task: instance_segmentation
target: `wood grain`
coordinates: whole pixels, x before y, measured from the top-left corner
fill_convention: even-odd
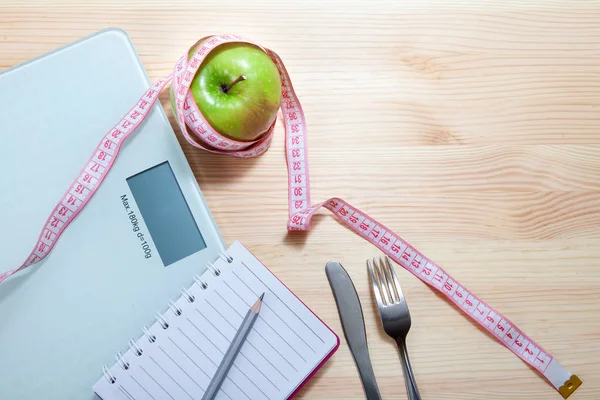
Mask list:
[[[333,195],[343,197],[395,230],[491,304],[503,312],[585,382],[572,399],[600,399],[600,320],[600,114],[600,1],[401,1],[287,2],[110,0],[85,2],[4,0],[0,5],[0,69],[7,68],[109,26],[119,26],[129,33],[151,78],[167,75],[176,59],[199,37],[229,31],[252,38],[277,52],[286,63],[308,119],[313,202]],[[254,252],[341,336],[341,327],[323,267],[328,260],[337,259],[350,271],[363,303],[374,368],[385,400],[407,398],[395,349],[382,330],[370,295],[364,260],[379,253],[324,212],[316,217],[312,233],[286,233],[286,173],[280,124],[270,152],[255,160],[240,160],[199,152],[180,141],[227,242],[240,240]],[[423,399],[557,399],[561,397],[536,373],[406,271],[399,274],[414,319],[408,346]],[[359,399],[364,397],[355,366],[342,336],[342,347],[298,397],[308,399]],[[170,112],[166,95],[162,104]]]

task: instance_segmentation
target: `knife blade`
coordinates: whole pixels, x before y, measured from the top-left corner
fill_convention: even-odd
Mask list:
[[[325,269],[336,303],[345,337],[353,357],[358,370],[367,400],[382,400],[379,391],[368,350],[366,332],[362,309],[359,298],[353,283],[349,275],[340,263],[335,261],[331,261],[326,264]]]

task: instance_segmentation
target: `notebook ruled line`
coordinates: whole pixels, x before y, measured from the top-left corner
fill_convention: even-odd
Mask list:
[[[232,310],[241,318],[243,318],[243,315],[225,299],[217,290],[214,290],[214,293],[218,295],[225,303],[227,303]]]
[[[229,342],[232,341],[226,337],[211,321],[211,320],[204,315],[198,308],[194,309],[208,322],[208,324],[212,326],[223,338]],[[279,391],[281,390],[265,375],[263,371],[254,365],[251,361],[246,355],[242,348],[239,353],[250,362],[263,376],[267,380]],[[275,371],[279,373],[283,378],[289,381],[286,376],[282,374],[280,370],[274,366],[262,352],[255,348],[255,349],[259,355],[273,367]],[[250,344],[248,340],[246,340],[246,343]]]
[[[224,353],[207,335],[195,324],[187,317],[186,318],[188,321],[207,341],[211,343],[216,350],[222,355],[224,355]],[[232,367],[234,367],[247,378],[250,383],[264,395],[269,399],[269,397],[255,384],[253,380],[248,377],[234,362]]]
[[[257,333],[263,340],[266,343],[272,348],[280,355],[282,359],[286,360],[287,363],[297,372],[298,372],[297,368],[287,360],[283,354],[276,348],[259,332],[254,329],[252,330]]]
[[[265,394],[261,388],[256,385],[250,377],[248,377],[244,371],[239,368],[234,364],[233,363],[233,367],[234,367],[242,374],[246,377],[246,379],[254,385],[267,399],[268,400],[270,400],[269,396]]]
[[[305,362],[307,362],[306,357],[305,359],[299,351],[293,346],[275,329],[274,329],[272,325],[267,321],[259,314],[258,319],[264,322],[283,342],[287,344],[289,348],[293,351]],[[214,292],[220,296],[231,308],[235,310],[235,309],[215,288]],[[244,299],[239,296],[234,290],[232,290],[235,295],[242,300],[243,303],[249,306],[251,306],[246,303]],[[252,329],[258,332],[256,328]],[[238,315],[242,316],[238,312]]]
[[[149,356],[149,359],[153,361],[173,382],[185,393],[193,400],[195,398],[187,392],[176,379],[174,379],[172,375],[168,372],[151,356]]]
[[[194,360],[175,342],[173,340],[170,336],[169,339],[182,353],[209,379],[210,379],[210,377]]]
[[[275,293],[266,285],[262,279],[255,274],[242,260],[241,264],[254,276],[260,281],[267,290],[271,293],[287,308],[314,334],[322,343],[325,343],[324,339],[313,330],[301,317],[297,315],[295,311],[294,311]]]
[[[205,390],[193,377],[189,375],[185,369],[180,366],[160,345],[158,347],[182,372],[199,388],[202,390]]]
[[[182,331],[180,327],[178,327],[178,329],[200,352],[216,367],[217,367],[217,364],[200,348],[186,333]],[[207,375],[209,378],[210,380],[210,376]]]
[[[262,305],[268,309],[284,324],[288,327],[293,334],[297,337],[310,349],[316,354],[316,351],[309,343],[305,341],[303,337],[298,334],[279,314],[268,305],[266,301],[263,301]],[[233,270],[232,272],[234,276],[243,284],[249,289],[252,294],[258,297],[258,294],[253,291]],[[228,286],[233,290],[226,281],[224,283]]]
[[[196,347],[212,364],[216,367],[218,366],[217,365],[193,340],[182,331],[180,327],[178,327],[178,330]],[[235,382],[228,377],[226,379],[234,384],[247,398],[251,400],[251,399],[244,390],[239,387]],[[231,397],[221,389],[227,396],[227,397],[231,399]],[[208,375],[206,376],[210,379],[212,378]]]
[[[140,369],[146,373],[157,385],[158,386],[172,399],[175,400],[175,399],[159,382],[151,375],[148,372],[142,365],[139,365]]]
[[[246,359],[257,371],[259,371],[264,378],[278,391],[280,391],[280,388],[274,383],[263,373],[261,369],[254,364],[246,355],[241,352],[240,351],[240,355]]]
[[[187,358],[210,380],[211,378],[191,357],[175,342],[173,340],[170,336],[169,339]],[[232,400],[232,399],[227,392],[226,394],[222,387],[220,391],[221,392],[227,396],[230,400]]]
[[[262,321],[284,342],[301,358],[306,362],[307,361],[295,347],[291,344],[272,326],[263,316],[259,314],[258,319]],[[249,307],[252,305],[248,303],[225,281],[223,283],[230,288],[230,289],[243,303]]]
[[[148,396],[154,400],[156,400],[146,388],[137,381],[133,375],[130,375],[130,378],[143,390],[148,394]]]
[[[230,382],[242,392],[249,400],[252,400],[250,396],[241,388],[238,385],[235,381],[228,377],[225,379],[228,380]],[[223,391],[222,388],[221,391]]]
[[[229,342],[232,341],[226,337],[221,330],[214,325],[209,318],[206,317],[198,308],[195,309],[199,315],[203,317],[203,319],[217,331],[223,338]]]
[[[263,357],[273,368],[275,370],[288,382],[289,382],[289,378],[282,373],[268,358],[263,355]],[[245,341],[256,350],[256,352],[262,355],[262,354],[249,340]],[[288,361],[286,360],[284,359],[284,361]]]
[[[251,330],[255,332],[267,343],[283,358],[287,360],[285,356],[266,339],[255,327]],[[228,302],[215,290],[214,292],[218,294],[230,308],[236,311],[234,307]],[[290,363],[294,369],[298,370]],[[305,361],[303,357],[299,356]],[[292,350],[294,350],[293,347]]]
[[[288,360],[275,348],[267,341],[264,338],[259,332],[255,331],[266,343],[268,345],[280,356],[282,360],[286,362],[294,371],[298,372],[298,369]],[[235,326],[226,318],[222,315],[220,311],[218,311],[216,307],[215,307],[205,298],[206,303],[227,323],[235,330],[236,330]],[[247,342],[258,352],[259,351],[255,346],[250,339],[251,338],[247,338]]]
[[[224,352],[207,336],[206,335],[202,330],[187,317],[186,316],[186,320],[203,336],[207,341],[211,343],[216,350],[222,355],[224,355]]]
[[[119,388],[122,393],[129,399],[134,400],[136,400],[134,396],[129,393],[122,385],[119,385]]]
[[[237,330],[237,328],[226,318],[222,315],[220,311],[209,302],[205,297],[205,301],[216,313],[222,317],[224,321],[230,325],[234,330]]]

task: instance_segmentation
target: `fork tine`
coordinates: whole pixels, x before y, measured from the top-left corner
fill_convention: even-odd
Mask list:
[[[386,254],[385,258],[388,269],[390,271],[396,293],[398,297],[398,302],[403,302],[404,298],[400,283],[399,282],[396,274],[395,269],[392,264],[390,259]]]
[[[373,263],[376,274],[381,292],[383,297],[385,301],[385,305],[389,305],[393,304],[390,293],[389,292],[387,283],[385,279],[385,276],[382,269],[382,265],[380,265],[378,258],[373,258]]]
[[[388,305],[394,304],[395,302],[394,292],[391,289],[391,281],[388,275],[385,270],[386,269],[382,261],[381,257],[375,258],[377,264],[379,272],[382,279],[382,284],[384,285],[387,296],[388,301]]]
[[[400,298],[398,294],[397,285],[397,280],[394,282],[392,274],[393,271],[390,264],[386,261],[389,261],[383,257],[379,257],[379,262],[387,284],[392,304],[398,303],[400,302]]]
[[[373,292],[375,296],[378,307],[383,307],[383,303],[382,299],[381,292],[374,274],[373,267],[369,259],[367,259],[367,267],[371,281],[372,285]]]

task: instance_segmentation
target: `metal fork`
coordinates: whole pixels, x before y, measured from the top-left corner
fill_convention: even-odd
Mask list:
[[[396,341],[400,355],[407,392],[409,400],[421,400],[421,398],[411,366],[406,346],[406,337],[410,329],[411,321],[409,310],[393,267],[388,256],[377,259],[373,258],[372,262],[367,259],[367,265],[374,293],[379,310],[380,316],[385,332]]]

